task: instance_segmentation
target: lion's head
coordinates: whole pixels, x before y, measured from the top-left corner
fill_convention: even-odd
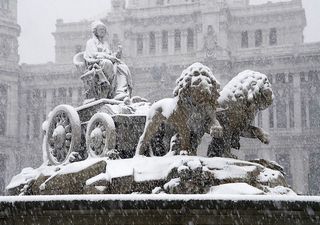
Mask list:
[[[181,99],[185,98],[189,100],[194,104],[200,104],[212,101],[215,103],[219,97],[219,93],[220,83],[217,81],[212,72],[208,67],[200,63],[194,63],[182,72],[181,76],[176,81],[177,86],[174,90],[174,97],[178,96]]]
[[[233,78],[223,89],[220,93],[220,97],[219,97],[218,101],[221,106],[225,106],[227,104],[232,102],[243,103],[252,103],[256,105],[257,109],[261,110],[265,109],[271,105],[273,101],[273,94],[270,83],[266,75],[261,73],[249,70],[245,70]]]

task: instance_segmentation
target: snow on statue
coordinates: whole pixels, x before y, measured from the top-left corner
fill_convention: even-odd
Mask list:
[[[100,21],[94,21],[92,24],[92,31],[93,35],[92,38],[87,41],[85,52],[77,54],[74,58],[74,62],[84,73],[81,78],[84,81],[86,89],[86,98],[91,99],[110,98],[118,100],[123,100],[128,97],[131,97],[132,87],[132,80],[129,68],[120,60],[122,53],[121,46],[118,52],[112,53],[108,44],[104,39],[107,33],[107,27]]]
[[[222,126],[223,128],[223,137],[213,137],[208,149],[208,156],[213,157],[215,156],[234,157],[231,153],[231,148],[240,149],[240,137],[257,138],[264,144],[269,144],[269,136],[263,129],[252,125],[254,121],[256,114],[260,111],[265,109],[271,105],[273,100],[273,94],[270,83],[266,75],[253,71],[247,70],[240,73],[227,84],[220,93],[220,97],[218,98],[219,106],[225,109],[217,113],[217,118]]]
[[[137,148],[136,155],[144,155],[148,154],[153,155],[149,152],[151,141],[154,136],[163,122],[171,124],[175,130],[179,138],[180,145],[180,150],[191,155],[196,155],[197,145],[206,131],[202,128],[209,124],[210,132],[212,136],[220,136],[222,132],[222,128],[216,119],[215,112],[218,104],[217,100],[219,96],[218,90],[220,85],[209,68],[199,63],[194,63],[185,70],[182,73],[180,77],[177,81],[177,85],[174,91],[174,98],[163,99],[153,104],[149,112],[144,132],[140,138]]]

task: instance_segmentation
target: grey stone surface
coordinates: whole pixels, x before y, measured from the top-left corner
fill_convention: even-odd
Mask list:
[[[278,225],[286,225],[290,224],[305,225],[318,225],[320,222],[320,203],[319,199],[313,200],[311,198],[302,200],[298,198],[289,200],[272,198],[267,200],[255,199],[237,199],[236,201],[231,199],[199,199],[195,196],[190,196],[184,199],[179,197],[175,199],[166,198],[150,199],[146,197],[137,197],[134,201],[129,198],[109,199],[106,195],[100,199],[93,199],[79,198],[67,200],[59,200],[45,201],[35,198],[31,201],[27,200],[23,201],[7,202],[0,198],[0,224],[5,225],[70,225],[82,225],[86,224],[95,225],[103,225],[107,224],[122,225],[153,225],[155,224],[166,225],[176,224],[187,225],[195,224],[200,225],[223,225],[238,224],[245,225],[249,224]]]

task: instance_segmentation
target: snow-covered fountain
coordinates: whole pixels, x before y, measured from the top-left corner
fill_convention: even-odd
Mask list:
[[[172,98],[164,99],[152,104],[140,97],[131,97],[130,74],[119,60],[109,59],[122,71],[116,81],[107,76],[104,64],[94,62],[90,65],[85,54],[79,53],[74,59],[76,65],[84,74],[80,77],[85,82],[87,99],[83,105],[77,108],[67,105],[59,105],[51,111],[43,125],[45,134],[43,142],[43,165],[36,169],[26,168],[13,178],[7,189],[9,196],[0,198],[0,224],[179,224],[290,224],[320,224],[320,197],[298,196],[288,185],[281,165],[261,159],[248,162],[237,159],[231,152],[231,148],[240,149],[240,137],[258,138],[262,143],[269,144],[268,134],[260,128],[251,125],[257,113],[271,105],[273,98],[273,94],[270,83],[264,74],[248,70],[236,75],[220,92],[220,85],[210,69],[200,63],[195,63],[184,70],[179,78]],[[212,140],[208,149],[208,157],[197,156],[196,152],[204,133],[211,134]]]

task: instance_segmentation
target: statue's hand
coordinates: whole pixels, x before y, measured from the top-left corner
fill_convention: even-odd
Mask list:
[[[217,138],[221,138],[223,135],[223,128],[219,125],[215,125],[211,127],[210,130],[210,135],[213,137]]]

